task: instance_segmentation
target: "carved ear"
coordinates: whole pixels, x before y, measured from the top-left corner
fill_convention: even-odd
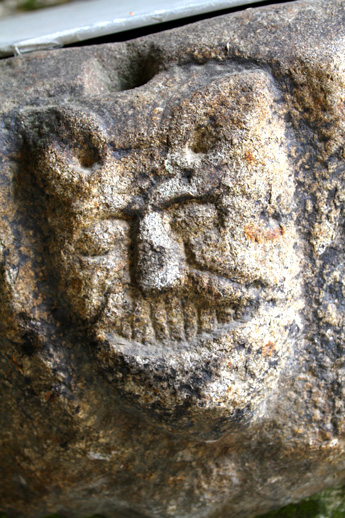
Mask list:
[[[103,163],[105,158],[107,137],[100,120],[93,114],[71,107],[49,107],[43,110],[33,109],[22,115],[21,124],[23,139],[23,153],[29,169],[35,176],[39,185],[48,193],[63,199],[82,196],[89,192],[89,180],[92,175]]]

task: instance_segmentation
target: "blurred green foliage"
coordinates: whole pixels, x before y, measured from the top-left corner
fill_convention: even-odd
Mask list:
[[[17,5],[17,9],[21,11],[30,11],[44,8],[62,4],[62,3],[66,3],[70,0],[20,0]]]
[[[326,490],[296,504],[291,504],[256,518],[345,518],[345,487],[342,488]]]
[[[43,9],[71,2],[77,0],[0,0],[0,18],[19,13],[41,9]]]

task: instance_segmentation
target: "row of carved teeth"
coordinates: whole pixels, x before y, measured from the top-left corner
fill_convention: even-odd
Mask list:
[[[106,327],[110,331],[127,339],[142,343],[149,343],[169,341],[182,342],[190,341],[195,337],[202,334],[214,334],[241,316],[241,310],[230,306],[214,307],[201,307],[191,300],[182,300],[178,297],[166,297],[150,302],[143,299],[137,301],[132,309],[125,311],[118,307],[110,307],[107,312],[107,316],[101,325]]]

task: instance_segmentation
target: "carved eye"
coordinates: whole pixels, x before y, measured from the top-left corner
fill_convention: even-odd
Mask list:
[[[65,169],[71,168],[76,170],[80,170],[83,174],[90,174],[97,164],[101,165],[101,158],[99,150],[97,148],[80,144],[74,144],[63,142],[54,142],[48,145],[43,156],[44,156],[48,166],[59,165],[56,172],[61,175]]]
[[[68,142],[66,140],[60,141],[57,139],[46,144],[39,156],[38,163],[35,167],[35,173],[40,184],[46,192],[62,200],[76,200],[82,197],[90,195],[92,191],[91,180],[93,174],[103,166],[102,150],[92,143],[85,140]]]
[[[55,154],[67,164],[69,163],[73,166],[86,170],[87,173],[96,166],[102,164],[104,156],[104,144],[99,138],[99,131],[96,129],[92,130],[91,128],[73,128],[68,125],[66,129],[61,135],[57,135],[51,145],[54,150]]]
[[[210,117],[206,125],[200,125],[195,128],[190,138],[190,142],[188,144],[191,150],[196,154],[206,154],[213,150],[216,146],[219,140],[219,136],[214,125],[214,117]]]
[[[84,145],[74,150],[76,157],[81,167],[89,169],[96,165],[97,163],[101,162],[101,157],[100,150],[95,147],[91,146]]]
[[[45,112],[33,112],[28,118],[26,143],[30,148],[29,153],[33,159],[32,168],[40,184],[46,192],[65,199],[71,199],[88,193],[89,189],[88,182],[95,170],[103,165],[105,159],[107,138],[101,122],[93,113],[80,112],[69,107],[50,108]]]

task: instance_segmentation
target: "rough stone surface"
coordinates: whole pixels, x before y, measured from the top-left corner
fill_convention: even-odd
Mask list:
[[[70,518],[99,513],[106,517],[213,518],[251,517],[308,496],[328,486],[342,483],[345,476],[344,240],[345,126],[344,122],[345,2],[313,0],[249,10],[124,43],[43,52],[0,61],[0,213],[1,446],[1,510],[11,517],[41,518],[52,512]]]

